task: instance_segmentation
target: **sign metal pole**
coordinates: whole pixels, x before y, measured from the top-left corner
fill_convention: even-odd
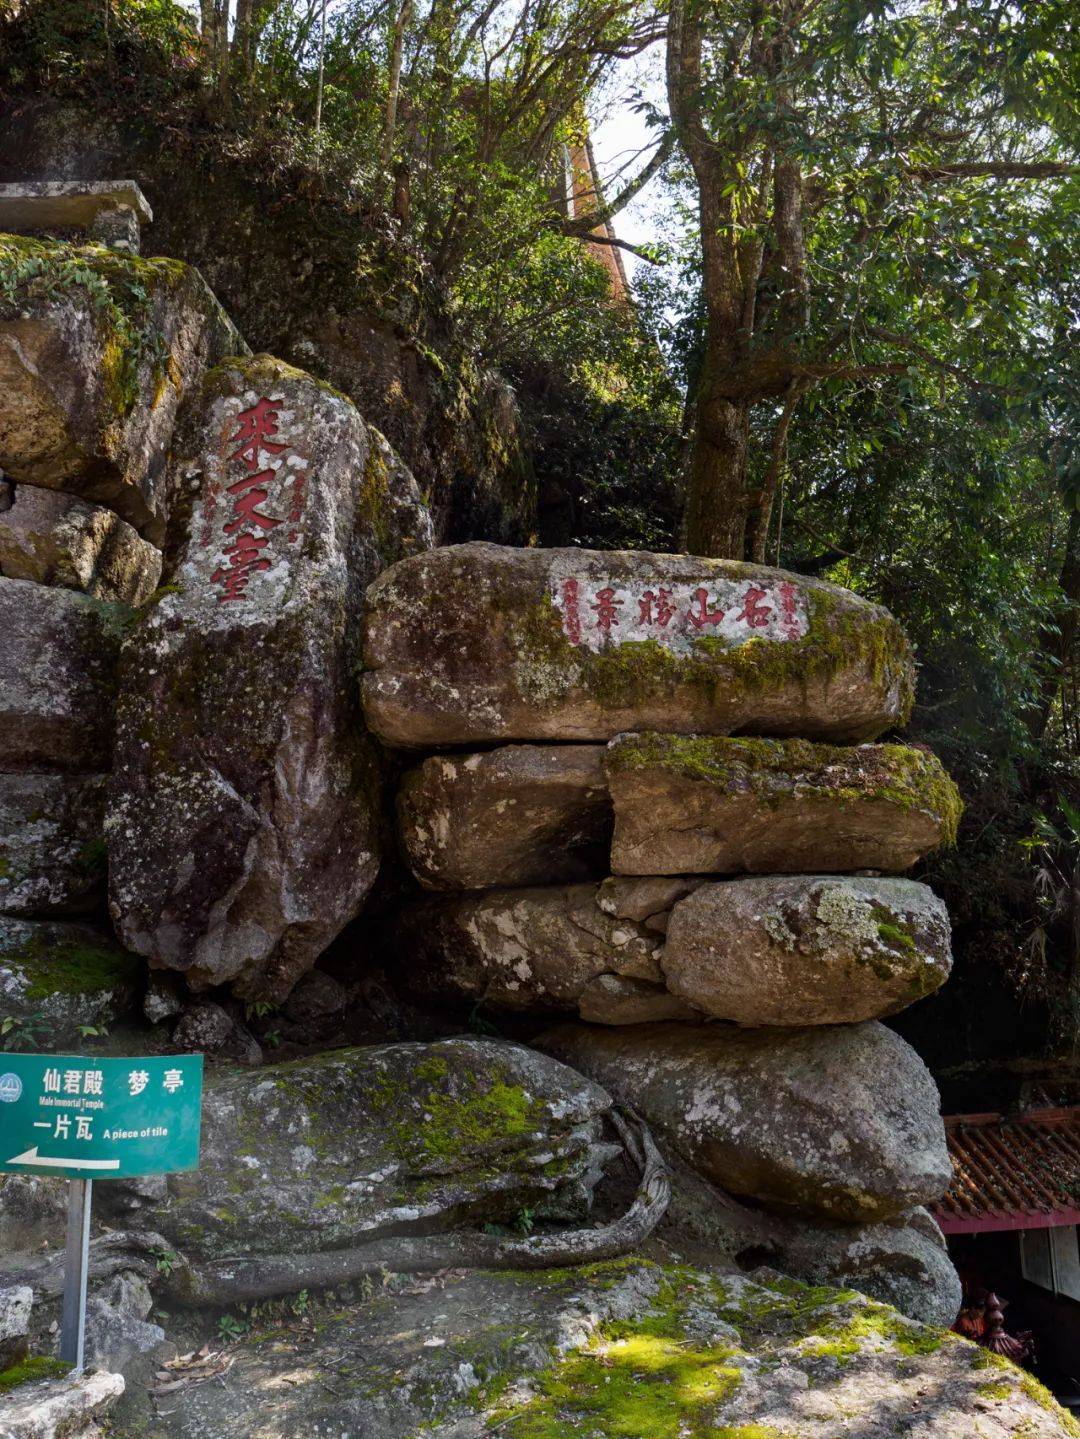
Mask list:
[[[84,1365],[85,1324],[88,1269],[88,1255],[93,1181],[88,1179],[69,1179],[67,1232],[61,1332],[59,1352],[61,1359],[72,1364],[76,1373],[82,1372]]]

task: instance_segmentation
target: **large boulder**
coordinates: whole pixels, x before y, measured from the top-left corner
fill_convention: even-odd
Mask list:
[[[851,1291],[808,1287],[766,1270],[752,1277],[631,1256],[592,1266],[536,1272],[450,1271],[431,1283],[390,1275],[375,1299],[338,1299],[319,1314],[317,1347],[298,1343],[295,1331],[275,1320],[259,1324],[230,1348],[227,1382],[194,1383],[157,1409],[152,1430],[166,1439],[251,1439],[251,1435],[314,1439],[329,1435],[368,1439],[569,1439],[782,1439],[1066,1439],[1076,1427],[1048,1393],[1021,1369],[952,1334],[918,1323]]]
[[[93,910],[105,896],[106,856],[102,834],[107,776],[0,772],[0,915],[31,916],[86,913]]]
[[[161,568],[161,551],[140,537],[135,529],[112,511],[52,489],[0,481],[0,576],[76,590],[103,600],[139,605],[148,599],[158,584]]]
[[[789,1222],[781,1232],[776,1266],[806,1282],[856,1289],[923,1323],[949,1327],[955,1319],[962,1301],[962,1283],[951,1261],[943,1235],[931,1215],[921,1207],[885,1223],[862,1225]]]
[[[674,1150],[720,1187],[777,1208],[851,1222],[878,1222],[941,1196],[952,1179],[936,1085],[918,1056],[899,1036],[874,1021],[849,1027],[793,1030],[745,1030],[671,1023],[613,1029],[567,1023],[544,1033],[538,1046],[603,1084],[619,1101],[631,1105]]]
[[[379,866],[379,777],[351,684],[363,591],[378,565],[430,540],[430,527],[413,480],[342,395],[267,355],[227,363],[207,375],[176,433],[172,462],[176,489],[187,497],[178,510],[167,584],[123,650],[114,778],[107,824],[112,912],[125,943],[160,967],[186,971],[193,989],[229,982],[247,997],[279,1002],[357,911]]]
[[[914,689],[911,649],[889,612],[833,585],[754,565],[677,555],[507,548],[476,543],[442,549],[395,566],[370,587],[366,621],[364,705],[370,727],[390,745],[434,748],[506,740],[602,740],[630,728],[725,734],[734,730],[841,740],[868,740],[906,718]]]
[[[0,1022],[11,1020],[8,1031],[44,1047],[74,1040],[84,1028],[104,1029],[132,1006],[140,975],[139,960],[120,949],[110,937],[89,924],[22,920],[0,917]]]
[[[950,922],[945,904],[926,886],[906,879],[827,876],[782,876],[749,878],[702,885],[672,909],[661,963],[668,989],[703,1012],[747,1026],[850,1023],[894,1014],[942,986],[951,971]]]
[[[511,1219],[521,1210],[585,1202],[610,1151],[599,1130],[611,1100],[599,1086],[537,1052],[491,1039],[461,1038],[430,1044],[404,1043],[334,1051],[286,1064],[214,1076],[205,1090],[199,1172],[169,1177],[167,1198],[154,1207],[148,1221],[190,1259],[293,1253],[345,1247],[382,1234],[411,1229],[422,1232]]]
[[[961,806],[958,792],[937,759],[926,750],[898,745],[827,746],[806,741],[644,733],[619,736],[609,746],[605,762],[616,820],[610,865],[615,873],[636,874],[904,870],[942,843],[954,843]]]
[[[109,765],[113,730],[117,655],[132,612],[125,606],[107,603],[64,589],[52,588],[25,580],[0,577],[0,770],[32,769],[101,770]]]
[[[477,889],[580,881],[607,872],[611,815],[603,768],[603,747],[586,745],[554,746],[515,745],[480,754],[431,757],[403,776],[397,799],[398,831],[410,866],[420,882],[431,889]]]
[[[8,298],[0,287],[0,469],[16,481],[62,490],[115,511],[155,544],[163,541],[171,498],[166,466],[168,446],[180,401],[204,368],[227,356],[246,352],[246,347],[195,268],[170,259],[144,259],[95,246],[79,247],[5,235],[0,238],[0,266],[10,276]]]
[[[597,884],[492,891],[412,901],[392,922],[391,934],[394,952],[407,957],[398,970],[410,993],[430,1002],[458,999],[519,1012],[577,1013],[584,995],[591,1020],[601,1019],[610,1001],[621,1001],[633,993],[639,1019],[672,1017],[672,1000],[665,992],[660,964],[662,938],[643,923],[625,919],[602,908]],[[632,987],[597,985],[602,976],[619,976],[639,982]],[[651,994],[655,1009],[642,1014],[642,1003]]]

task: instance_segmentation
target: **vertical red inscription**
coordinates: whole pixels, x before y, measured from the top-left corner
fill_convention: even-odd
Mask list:
[[[781,610],[781,626],[787,639],[796,640],[800,638],[800,628],[797,610],[797,587],[789,581],[784,581],[778,586]]]
[[[269,542],[268,535],[282,521],[259,508],[270,498],[269,485],[278,478],[275,469],[260,469],[263,454],[279,455],[288,449],[287,443],[272,439],[278,432],[279,406],[263,396],[252,407],[237,414],[237,431],[228,443],[238,446],[225,462],[241,461],[248,473],[225,488],[231,500],[231,517],[224,526],[224,533],[232,538],[224,552],[227,562],[219,566],[211,576],[211,582],[219,586],[218,603],[242,600],[252,572],[270,569],[270,562],[261,552]]]
[[[562,583],[562,601],[564,629],[571,643],[575,645],[580,645],[582,637],[578,580],[569,577]]]

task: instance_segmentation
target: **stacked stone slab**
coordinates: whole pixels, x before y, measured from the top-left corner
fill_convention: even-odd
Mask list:
[[[469,543],[393,565],[368,591],[363,698],[368,725],[390,746],[435,750],[403,775],[396,806],[401,847],[423,889],[390,923],[395,968],[413,994],[432,1004],[464,1003],[520,1013],[574,1016],[538,1042],[641,1111],[675,1152],[723,1189],[816,1224],[895,1223],[945,1190],[950,1174],[935,1086],[915,1052],[878,1021],[938,989],[951,970],[949,920],[940,899],[902,872],[955,834],[960,800],[938,761],[924,749],[874,741],[906,720],[914,688],[911,648],[888,612],[834,586],[772,569],[685,556],[512,549]],[[942,1254],[922,1219],[909,1232],[938,1314],[956,1295],[942,1296]]]
[[[10,298],[0,301],[0,634],[0,966],[0,1015],[39,1039],[70,1037],[80,1025],[108,1023],[133,994],[133,965],[100,923],[106,892],[105,803],[112,753],[118,658],[122,640],[160,579],[162,540],[171,503],[165,463],[177,408],[206,365],[246,347],[195,270],[173,261],[138,259],[127,244],[72,246],[24,235],[0,235],[0,264]],[[20,195],[17,219],[33,225],[36,204],[76,203],[78,195]],[[95,214],[116,199],[113,189],[90,197]]]

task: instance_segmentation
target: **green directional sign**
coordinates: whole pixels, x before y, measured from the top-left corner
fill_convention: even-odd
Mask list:
[[[91,1058],[63,1055],[0,1054],[0,1171],[59,1175],[75,1179],[106,1179],[175,1172],[198,1168],[203,1066],[203,1055],[132,1058]]]

